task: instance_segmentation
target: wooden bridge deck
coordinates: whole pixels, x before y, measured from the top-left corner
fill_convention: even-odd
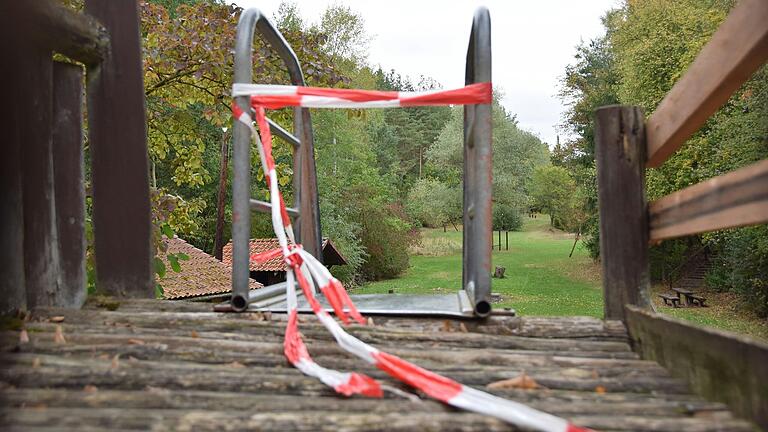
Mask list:
[[[448,431],[513,430],[509,425],[480,415],[458,411],[429,400],[412,401],[388,392],[383,400],[339,397],[319,382],[290,367],[282,355],[283,316],[273,315],[211,313],[209,305],[178,302],[126,301],[113,311],[93,305],[84,310],[47,309],[35,311],[25,325],[30,342],[20,343],[19,329],[3,329],[0,377],[0,427],[4,430],[58,431],[121,430],[333,430],[431,430]],[[734,418],[724,405],[705,401],[691,394],[687,386],[654,362],[640,360],[630,349],[626,332],[621,322],[582,318],[495,317],[482,324],[458,321],[374,318],[374,327],[352,327],[352,333],[395,354],[473,386],[484,389],[489,383],[516,377],[524,371],[544,388],[535,389],[503,388],[490,391],[573,420],[577,424],[600,430],[695,431],[753,431],[751,424]],[[307,316],[300,325],[312,355],[320,364],[344,370],[364,371],[381,379],[384,375],[342,352],[313,317]]]

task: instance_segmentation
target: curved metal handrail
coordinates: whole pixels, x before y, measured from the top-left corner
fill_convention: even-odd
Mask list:
[[[464,110],[464,137],[463,246],[463,261],[462,284],[473,304],[475,315],[482,317],[490,315],[492,228],[492,129],[491,104],[465,105]],[[466,63],[465,83],[491,82],[491,39],[490,16],[488,9],[480,6],[475,12],[467,54]]]
[[[233,148],[233,229],[232,274],[233,294],[231,302],[233,309],[240,311],[245,310],[248,305],[250,214],[250,130],[238,121],[233,121]],[[321,236],[312,126],[309,110],[304,108],[294,108],[294,134],[300,142],[300,146],[294,146],[294,207],[299,208],[300,218],[294,222],[297,235],[297,241],[301,241],[307,251],[322,261]],[[238,22],[235,47],[234,78],[235,83],[252,83],[252,58],[253,40],[256,30],[277,52],[285,64],[293,85],[304,86],[305,82],[301,66],[296,55],[282,35],[258,9],[253,8],[243,11]],[[235,97],[235,103],[245,112],[250,112],[250,101],[248,96]]]

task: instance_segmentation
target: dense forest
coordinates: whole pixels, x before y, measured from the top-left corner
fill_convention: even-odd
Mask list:
[[[587,247],[595,258],[599,258],[599,238],[594,156],[594,111],[599,105],[628,104],[640,106],[647,116],[651,114],[728,14],[735,2],[730,0],[640,1],[626,0],[622,6],[607,12],[603,18],[604,35],[580,45],[574,62],[566,69],[562,83],[561,96],[568,107],[562,126],[576,138],[557,146],[552,155],[553,166],[536,174],[542,179],[562,186],[546,196],[563,208],[576,211],[552,214],[565,225],[582,227]],[[647,171],[646,186],[650,200],[768,157],[768,70],[764,65],[673,157],[660,167]],[[733,291],[742,295],[744,305],[761,316],[768,316],[768,227],[762,226],[728,230],[664,242],[651,248],[651,272],[655,279],[669,282],[679,276],[681,265],[693,254],[706,253],[713,263],[706,282],[712,289]]]
[[[323,235],[333,239],[351,265],[333,268],[337,277],[348,284],[396,276],[408,267],[408,247],[419,240],[419,226],[452,226],[461,223],[462,107],[424,107],[380,110],[312,110]],[[175,233],[209,253],[214,253],[220,162],[231,136],[230,91],[233,61],[231,53],[239,9],[221,2],[198,0],[157,0],[141,2],[145,82],[156,238]],[[369,37],[363,18],[346,6],[331,5],[315,23],[304,22],[296,3],[283,3],[272,20],[295,50],[303,66],[308,86],[410,91],[440,88],[441,84],[428,77],[411,77],[370,65],[367,59]],[[494,103],[494,222],[498,228],[517,229],[521,224],[520,214],[530,206],[530,179],[536,167],[549,164],[548,147],[533,135],[518,128],[515,116],[499,105],[497,94]],[[280,60],[271,48],[257,39],[254,50],[254,82],[280,84],[290,82]],[[279,181],[290,201],[292,156],[290,145],[277,139],[275,152]],[[251,237],[273,237],[270,220],[263,215],[253,214]],[[270,117],[290,131],[292,123],[292,110],[270,111]],[[254,169],[252,195],[264,197],[263,173]],[[224,240],[230,239],[231,197],[226,198]],[[156,242],[158,256],[164,254],[162,241]],[[166,271],[158,260],[158,273]]]

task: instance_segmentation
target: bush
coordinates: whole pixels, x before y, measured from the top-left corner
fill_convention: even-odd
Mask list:
[[[361,226],[360,237],[367,256],[361,267],[362,277],[367,280],[378,280],[396,277],[409,267],[408,248],[418,242],[419,233],[409,220],[402,206],[396,203],[383,203],[371,198],[370,187],[361,184],[345,193],[346,201],[356,210],[355,221]]]
[[[493,230],[500,230],[519,231],[522,229],[523,221],[520,211],[515,207],[500,203],[494,203],[492,217]]]
[[[732,291],[741,294],[745,308],[764,318],[768,316],[768,226],[759,226],[719,232],[705,235],[704,240],[713,250],[713,267],[707,278],[707,283],[710,287],[722,291]]]
[[[437,180],[429,179],[419,179],[409,191],[406,203],[406,211],[410,217],[424,226],[431,227],[442,227],[451,221],[460,220],[462,215],[462,201],[461,190],[456,187],[451,187]]]

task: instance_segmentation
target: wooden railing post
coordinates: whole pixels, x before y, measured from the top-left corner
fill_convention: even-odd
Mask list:
[[[607,106],[596,110],[596,156],[600,221],[600,253],[602,264],[605,319],[625,319],[624,305],[628,304],[644,307],[649,307],[648,218],[644,186],[646,151],[646,140],[643,114],[637,106]]]
[[[89,141],[91,153],[93,194],[93,215],[97,280],[97,288],[112,295],[136,297],[154,297],[154,284],[152,260],[147,138],[139,26],[138,6],[136,0],[85,0],[85,11],[104,25],[110,36],[110,50],[105,59],[97,66],[89,69],[87,86],[88,100]]]
[[[56,306],[78,308],[82,306],[86,297],[86,274],[85,261],[86,251],[85,228],[85,204],[82,117],[83,87],[83,69],[77,65],[55,62],[53,68],[53,125],[52,129],[53,143],[52,147],[56,221],[57,225],[59,258],[60,262],[59,289],[57,295]]]
[[[52,159],[52,52],[29,44],[24,54],[14,66],[26,71],[23,81],[13,84],[25,89],[25,97],[17,101],[22,111],[21,124],[16,127],[22,128],[22,167],[24,224],[23,228],[24,244],[25,281],[28,307],[54,306],[58,289],[59,259],[55,217],[54,185]]]
[[[22,149],[27,141],[25,133],[27,124],[25,119],[30,104],[23,84],[30,78],[25,79],[26,71],[14,61],[0,67],[0,81],[6,84],[6,101],[0,105],[0,127],[4,133],[0,163],[0,291],[0,315],[19,309],[25,309],[27,305],[24,271],[24,239],[23,182]],[[13,26],[13,19],[0,8],[0,36],[12,40],[14,30],[19,29]],[[11,43],[5,47],[5,58],[24,59],[26,45]]]

